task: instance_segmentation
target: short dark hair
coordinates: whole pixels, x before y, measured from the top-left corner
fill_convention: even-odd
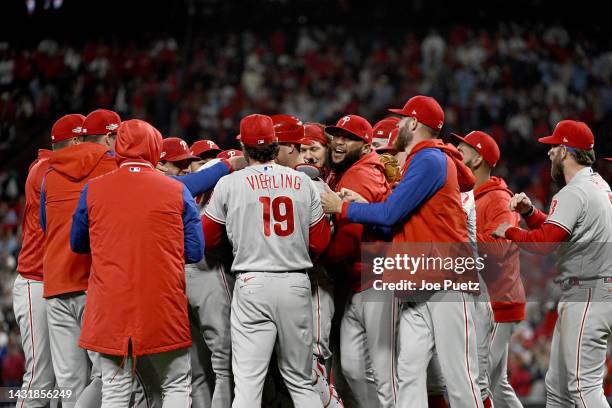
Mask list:
[[[279,146],[277,142],[272,143],[259,146],[249,146],[243,145],[243,151],[246,158],[262,163],[263,163],[275,160],[278,155],[279,151]]]
[[[595,161],[595,153],[593,149],[587,150],[580,149],[576,148],[570,148],[570,152],[574,158],[577,163],[584,166],[591,166]]]

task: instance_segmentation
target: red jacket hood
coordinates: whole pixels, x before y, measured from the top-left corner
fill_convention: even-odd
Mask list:
[[[49,159],[49,165],[56,171],[68,179],[73,182],[79,182],[87,178],[97,167],[106,154],[111,154],[108,148],[99,144],[90,142],[85,142],[79,144],[70,146],[52,153]]]
[[[144,161],[150,163],[154,166],[158,163],[162,147],[162,138],[160,132],[147,122],[137,119],[133,119],[121,123],[118,132],[115,148],[117,162],[120,164],[125,161]]]
[[[420,142],[414,146],[407,158],[405,163],[408,163],[414,154],[421,150],[428,148],[436,148],[442,150],[455,164],[457,171],[457,176],[459,187],[461,192],[467,192],[473,189],[475,183],[475,179],[470,169],[462,162],[463,156],[456,148],[456,147],[450,144],[444,144],[442,140],[438,139],[433,139]]]
[[[506,183],[502,178],[496,177],[491,177],[490,179],[475,189],[474,194],[476,199],[483,195],[492,191],[500,190],[506,192],[511,196],[513,195],[512,191],[508,187]]]

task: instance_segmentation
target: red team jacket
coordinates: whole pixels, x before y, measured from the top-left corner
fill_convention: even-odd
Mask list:
[[[360,292],[370,287],[374,276],[362,280],[361,273],[361,255],[360,245],[362,241],[377,241],[376,237],[369,233],[364,233],[364,224],[352,223],[343,214],[337,214],[335,225],[335,233],[324,255],[323,262],[333,264],[342,263],[348,275],[348,279],[354,292]],[[365,155],[343,173],[337,183],[332,184],[331,188],[338,192],[344,187],[357,192],[369,202],[381,202],[390,194],[391,189],[386,180],[384,166],[381,162],[377,153],[370,153]]]
[[[493,177],[475,189],[474,193],[476,202],[477,226],[477,239],[479,243],[479,248],[482,257],[484,251],[487,255],[485,267],[482,273],[490,295],[495,322],[507,322],[520,321],[525,318],[525,293],[520,274],[519,248],[508,240],[492,238],[491,234],[501,223],[506,222],[515,227],[519,225],[520,217],[517,213],[509,211],[509,203],[513,193],[508,188],[504,180],[497,177]]]
[[[80,253],[92,252],[92,263],[81,335],[79,345],[87,349],[112,355],[127,356],[131,340],[133,356],[152,354],[190,347],[191,337],[187,309],[184,264],[201,261],[204,249],[202,228],[195,203],[186,185],[157,171],[154,167],[159,158],[162,144],[159,132],[145,122],[131,120],[122,123],[119,129],[116,145],[117,162],[121,164],[117,170],[92,180],[83,188],[73,220],[70,243],[73,250]]]
[[[44,176],[48,170],[48,160],[52,153],[49,149],[39,149],[37,159],[30,165],[29,172],[25,185],[25,196],[26,200],[22,225],[22,232],[23,240],[18,262],[17,271],[25,278],[39,281],[43,281],[43,255],[44,235],[40,223],[40,189]]]
[[[70,250],[70,229],[72,217],[78,201],[81,190],[88,180],[116,169],[116,161],[107,148],[99,144],[88,142],[70,146],[53,153],[49,159],[50,171],[46,174],[41,191],[41,225],[45,234],[45,240],[43,260],[44,278],[44,290],[43,294],[45,298],[73,292],[87,291],[87,284],[90,270],[91,258],[89,254],[76,254]]]

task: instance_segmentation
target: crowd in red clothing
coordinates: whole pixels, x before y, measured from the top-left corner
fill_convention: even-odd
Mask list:
[[[233,146],[240,117],[253,112],[294,114],[306,121],[332,123],[346,112],[359,114],[375,122],[383,117],[388,106],[398,106],[414,93],[435,96],[446,109],[446,129],[462,133],[474,129],[484,129],[498,141],[503,155],[495,174],[504,177],[513,191],[525,191],[543,209],[556,189],[550,182],[549,163],[544,150],[536,145],[536,137],[546,135],[560,118],[572,117],[589,123],[596,136],[596,153],[612,155],[612,139],[607,137],[612,129],[612,53],[587,38],[557,25],[552,27],[501,24],[494,30],[475,30],[460,26],[422,33],[360,33],[337,27],[300,29],[292,32],[214,34],[193,40],[189,47],[169,37],[145,43],[120,43],[89,42],[78,45],[47,39],[32,48],[20,48],[0,43],[0,153],[6,158],[33,153],[47,137],[51,123],[63,114],[108,107],[127,117],[145,118],[168,136],[180,136],[189,143],[202,138],[212,139],[225,148]],[[526,321],[519,326],[512,340],[509,364],[510,380],[519,396],[543,395],[543,379],[546,371],[555,311],[549,291],[553,265],[537,257],[525,256],[522,271],[529,298],[542,301],[528,304]],[[19,249],[25,163],[6,161],[0,180],[0,386],[20,381],[24,359],[19,352],[18,330],[13,317],[10,291]],[[605,179],[612,180],[612,169],[599,165]],[[606,393],[612,396],[612,378],[608,376]]]

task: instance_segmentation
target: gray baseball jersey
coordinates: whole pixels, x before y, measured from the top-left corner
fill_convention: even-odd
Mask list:
[[[224,177],[217,183],[206,211],[207,216],[226,227],[227,235],[233,247],[234,255],[232,271],[239,272],[265,271],[276,272],[306,269],[313,266],[308,253],[309,235],[309,228],[320,220],[324,215],[316,189],[309,177],[302,173],[286,167],[274,164],[250,166]],[[308,213],[307,217],[297,216]]]
[[[612,241],[612,211],[610,186],[596,173],[590,168],[584,168],[577,173],[568,184],[553,197],[546,223],[551,223],[565,229],[570,235],[568,241],[560,246],[558,252],[558,275],[555,280],[559,283],[569,278],[586,279],[593,279],[599,277],[612,276],[612,253],[609,248]]]

